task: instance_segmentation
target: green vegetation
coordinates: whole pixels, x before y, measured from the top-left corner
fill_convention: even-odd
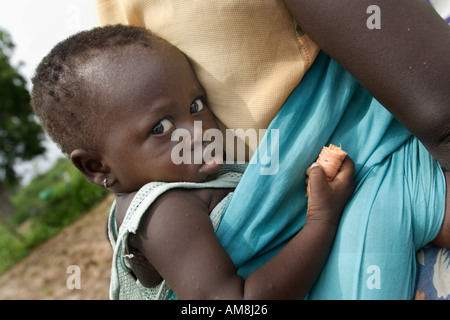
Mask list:
[[[18,186],[20,178],[15,169],[15,165],[20,161],[26,161],[44,153],[45,149],[42,143],[45,137],[42,128],[35,120],[30,103],[30,96],[26,86],[26,81],[19,71],[19,67],[11,65],[10,59],[15,46],[8,32],[0,29],[0,206],[0,243],[0,274],[29,253],[31,249],[53,236],[63,228],[78,218],[81,214],[94,206],[105,196],[107,191],[88,182],[67,159],[60,159],[53,169],[44,175],[36,177],[28,186],[22,187]]]
[[[35,121],[30,103],[30,96],[26,86],[26,80],[19,72],[18,67],[12,66],[10,62],[10,57],[14,49],[14,45],[10,36],[6,31],[0,30],[0,193],[14,187],[20,179],[14,168],[18,161],[26,161],[44,153],[45,149],[42,143],[45,137],[43,130],[39,124]]]
[[[0,274],[29,253],[31,249],[53,236],[63,228],[73,222],[82,214],[94,206],[106,195],[107,191],[88,182],[67,159],[60,159],[53,169],[43,175],[37,177],[27,186],[23,187],[17,186],[21,178],[16,171],[14,166],[21,161],[27,161],[46,152],[43,143],[45,138],[43,129],[36,121],[30,105],[30,98],[25,79],[18,70],[20,66],[11,66],[10,59],[15,46],[8,32],[0,29],[0,206],[0,262]]]
[[[19,234],[15,234],[0,224],[0,274],[6,270],[19,260],[24,257],[35,247],[52,237],[66,226],[72,223],[84,213],[100,202],[107,195],[107,190],[99,187],[88,182],[76,168],[71,164],[69,160],[64,158],[59,160],[50,171],[33,179],[30,184],[19,189],[12,197],[14,212],[7,220],[10,229],[14,230]]]

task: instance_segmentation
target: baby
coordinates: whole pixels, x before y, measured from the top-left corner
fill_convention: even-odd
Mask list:
[[[172,149],[179,142],[171,139],[172,133],[179,128],[193,133],[195,121],[200,121],[204,130],[218,128],[214,116],[208,109],[206,94],[197,79],[186,57],[176,48],[142,28],[118,25],[99,28],[77,34],[57,45],[40,64],[33,79],[32,107],[50,136],[90,182],[109,189],[117,197],[110,216],[110,235],[115,251],[112,280],[112,298],[149,297],[166,298],[173,294],[182,299],[291,299],[304,298],[312,286],[326,260],[335,235],[342,211],[353,190],[354,163],[347,157],[334,180],[328,181],[322,169],[314,164],[307,170],[309,189],[307,220],[304,226],[277,255],[244,279],[238,274],[232,261],[216,237],[212,221],[219,221],[243,170],[238,166],[223,165],[221,160],[175,164],[171,158]],[[190,146],[200,145],[205,149],[210,143],[193,138]],[[123,281],[137,285],[131,289]],[[126,291],[139,290],[136,294]]]

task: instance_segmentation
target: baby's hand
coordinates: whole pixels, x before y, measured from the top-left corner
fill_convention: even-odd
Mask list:
[[[354,190],[354,185],[353,181],[354,173],[354,165],[352,160],[347,156],[337,174],[332,181],[328,181],[324,171],[317,163],[313,163],[306,171],[307,177],[306,181],[309,195],[308,199],[307,216],[307,221],[318,220],[326,221],[338,224],[343,210]]]

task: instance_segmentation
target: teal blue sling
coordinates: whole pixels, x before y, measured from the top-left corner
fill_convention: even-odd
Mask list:
[[[229,204],[217,231],[219,239],[233,260],[240,274],[245,277],[277,253],[303,225],[306,217],[305,170],[315,160],[323,146],[331,143],[343,147],[355,163],[355,192],[345,209],[331,254],[318,280],[308,296],[309,299],[409,299],[413,296],[415,268],[415,251],[435,238],[443,221],[445,200],[445,181],[440,167],[420,143],[400,124],[347,72],[324,53],[320,53],[317,59],[271,123],[266,135],[268,149],[272,164],[261,160],[262,152],[257,152],[242,178]],[[261,174],[269,167],[273,170],[275,165],[277,170],[276,174]],[[271,148],[271,139],[278,139],[277,148]]]

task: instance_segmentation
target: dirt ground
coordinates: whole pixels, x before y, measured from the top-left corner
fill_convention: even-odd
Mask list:
[[[60,300],[106,300],[109,296],[109,286],[112,251],[106,236],[105,228],[110,206],[114,197],[110,195],[96,208],[65,229],[53,238],[35,249],[24,259],[0,276],[0,300],[47,300],[51,299]],[[81,288],[68,289],[68,282],[70,287],[79,283]],[[79,266],[74,272],[69,266]]]

